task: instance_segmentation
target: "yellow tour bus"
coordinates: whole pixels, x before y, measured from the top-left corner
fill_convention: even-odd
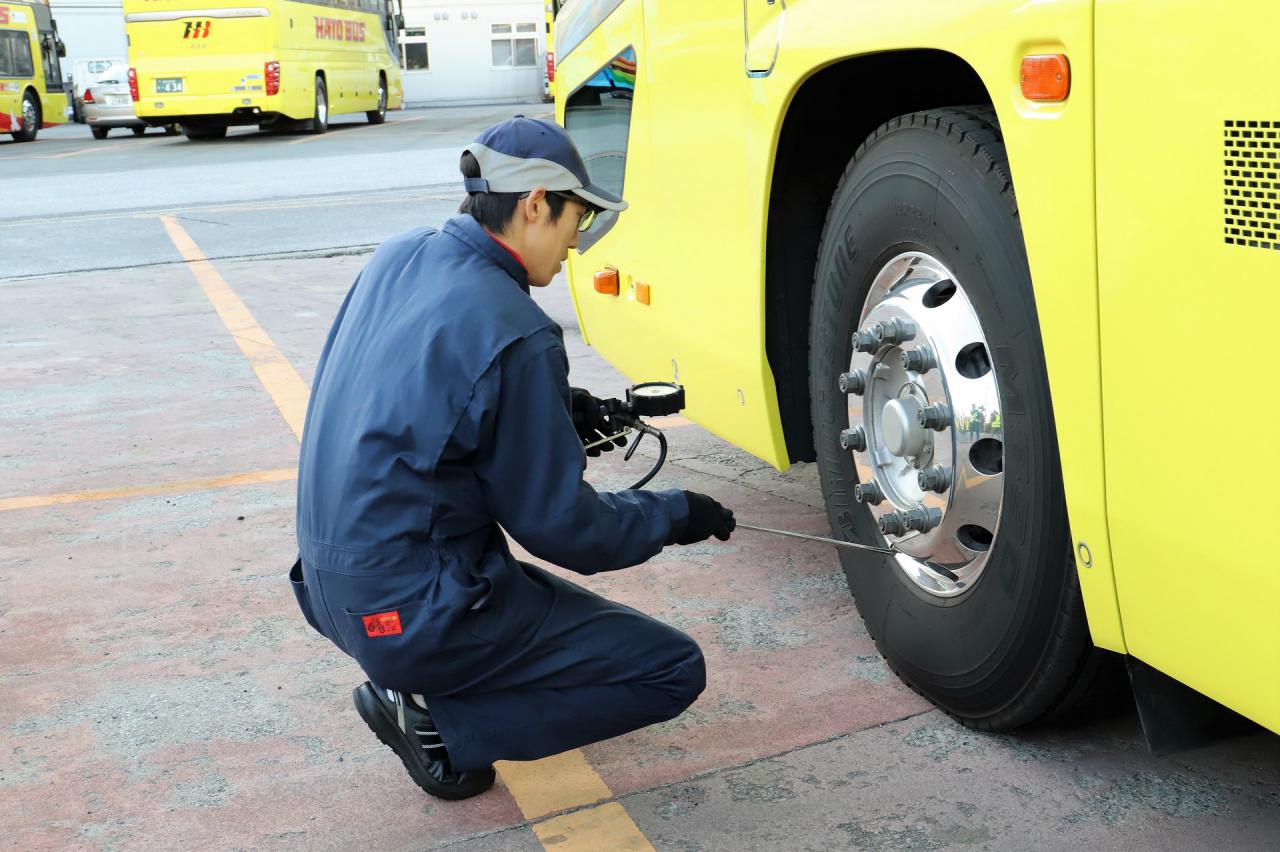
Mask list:
[[[261,128],[303,126],[315,133],[325,133],[331,115],[364,113],[371,124],[383,123],[388,109],[399,109],[404,101],[397,38],[403,20],[393,0],[252,0],[258,5],[245,5],[245,0],[123,0],[130,63],[129,82],[137,116],[153,125],[180,124],[189,139],[222,139],[231,125],[257,125]]]
[[[1280,515],[1280,492],[1266,475],[1280,356],[1266,341],[1280,310],[1280,106],[1273,94],[1280,5],[1270,0],[972,0],[850,4],[841,0],[709,0],[697,3],[577,0],[557,17],[557,115],[579,146],[595,181],[626,195],[628,211],[599,216],[567,264],[579,317],[587,339],[633,380],[675,379],[686,386],[690,418],[775,467],[814,461],[833,536],[888,547],[889,555],[839,550],[841,564],[866,625],[892,669],[909,685],[968,726],[1005,730],[1061,717],[1100,695],[1133,693],[1152,747],[1192,735],[1198,711],[1225,707],[1280,732],[1280,574],[1268,554],[1266,528]]]
[[[60,60],[66,52],[46,0],[4,0],[0,5],[0,133],[8,132],[16,142],[34,141],[41,128],[66,123],[68,116],[68,100],[61,73]]]

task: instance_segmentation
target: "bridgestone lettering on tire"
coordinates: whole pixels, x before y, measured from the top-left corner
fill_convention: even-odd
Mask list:
[[[1107,657],[1091,645],[1072,559],[1053,418],[1030,278],[1003,140],[992,110],[977,106],[910,114],[884,124],[857,150],[831,202],[819,252],[811,316],[810,387],[817,461],[833,534],[846,540],[884,544],[875,519],[912,505],[931,510],[936,528],[908,543],[917,559],[840,551],[842,566],[869,631],[891,667],[914,689],[966,724],[986,729],[1011,729],[1069,711]],[[840,373],[860,367],[859,357],[878,375],[892,379],[896,420],[879,420],[884,399],[867,390],[867,453],[842,450],[839,436],[863,403],[838,389]],[[851,338],[866,319],[887,318],[909,290],[919,327],[909,342],[893,338],[893,320],[879,326],[888,336],[875,354],[854,354]],[[883,477],[893,498],[872,506],[854,500],[858,469]],[[945,408],[964,388],[982,388],[999,412],[982,415]],[[965,475],[988,483],[982,502],[962,492]],[[945,573],[928,568],[930,552],[956,570]],[[869,463],[873,459],[893,461],[892,470]],[[938,317],[956,317],[963,330]],[[914,397],[896,390],[910,383]],[[917,472],[934,467],[915,485]]]

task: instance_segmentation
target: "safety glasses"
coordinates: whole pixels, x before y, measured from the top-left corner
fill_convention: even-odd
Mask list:
[[[577,228],[578,232],[586,232],[591,228],[599,211],[597,207],[591,206],[581,197],[573,193],[549,190],[548,193],[579,204],[588,204],[586,210],[580,215]]]

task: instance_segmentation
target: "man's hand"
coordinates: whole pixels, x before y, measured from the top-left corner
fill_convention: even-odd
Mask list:
[[[713,535],[721,541],[727,541],[736,526],[734,513],[710,497],[696,492],[684,491],[689,507],[689,519],[683,532],[676,540],[676,544],[687,545],[704,541]]]
[[[585,390],[578,388],[571,388],[571,413],[574,426],[584,446],[621,432],[622,428],[608,415],[601,402]],[[602,451],[612,451],[615,445],[619,447],[626,446],[627,441],[625,437],[620,436],[614,440],[586,450],[588,457],[598,457]]]

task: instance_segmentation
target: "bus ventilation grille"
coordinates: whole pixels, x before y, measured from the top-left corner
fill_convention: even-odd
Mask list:
[[[1280,251],[1280,133],[1280,121],[1226,120],[1224,129],[1225,239],[1227,244]]]

